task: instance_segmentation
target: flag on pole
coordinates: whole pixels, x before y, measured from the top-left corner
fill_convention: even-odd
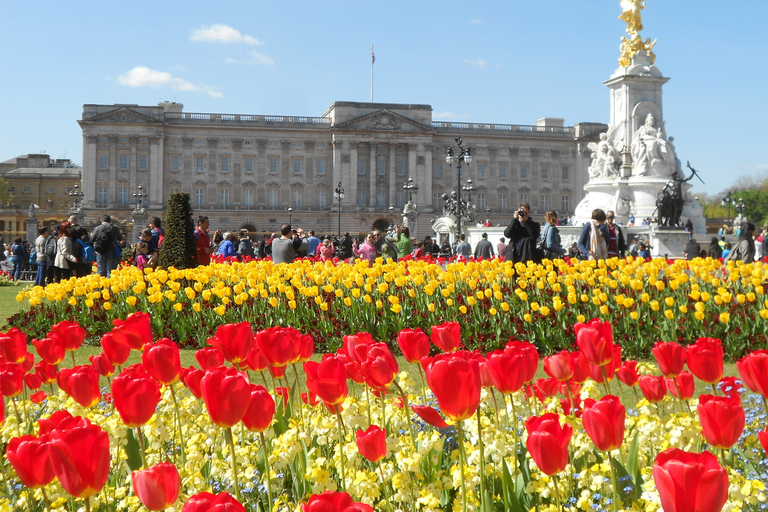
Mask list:
[[[373,65],[375,62],[375,56],[374,52],[373,45],[371,45],[371,61]]]

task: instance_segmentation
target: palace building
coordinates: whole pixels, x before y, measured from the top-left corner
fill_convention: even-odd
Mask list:
[[[144,202],[150,215],[162,216],[169,193],[188,192],[195,213],[210,216],[212,229],[273,232],[290,219],[294,225],[321,233],[369,231],[375,221],[397,222],[410,193],[403,188],[411,177],[418,188],[412,198],[418,209],[417,230],[423,236],[430,233],[431,220],[442,213],[442,195],[457,188],[457,169],[446,164],[446,148],[459,136],[472,151],[473,161],[462,168],[461,187],[470,179],[477,190],[469,196],[481,219],[506,225],[520,201],[530,202],[533,215],[541,219],[546,210],[555,209],[560,216],[571,215],[583,196],[592,156],[586,144],[597,141],[607,126],[591,122],[564,127],[562,119],[542,118],[535,125],[495,124],[432,121],[432,106],[382,103],[336,102],[320,117],[308,117],[184,112],[182,104],[165,102],[155,106],[86,104],[79,122],[83,132],[82,203],[87,225],[94,223],[104,213],[127,220],[136,205],[134,194],[140,184],[147,196]],[[334,196],[338,188],[344,189],[341,202]]]

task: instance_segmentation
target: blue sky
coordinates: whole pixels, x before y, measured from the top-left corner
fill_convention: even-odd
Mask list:
[[[183,103],[187,112],[321,116],[334,101],[370,101],[370,47],[373,43],[376,57],[374,101],[430,104],[434,110],[433,119],[533,125],[540,117],[562,117],[568,126],[583,121],[609,121],[609,90],[602,84],[618,67],[620,37],[625,35],[619,0],[390,1],[229,1],[212,2],[52,0],[45,2],[4,2],[0,24],[0,44],[4,73],[0,85],[0,160],[40,151],[82,163],[82,137],[78,124],[83,104],[133,103],[152,106],[165,99]],[[720,193],[741,176],[765,177],[768,173],[766,118],[768,111],[768,42],[764,25],[768,12],[766,0],[714,1],[646,0],[641,36],[656,39],[657,65],[670,80],[664,87],[664,112],[668,134],[674,136],[679,157],[701,171],[707,185],[694,184],[694,192]]]

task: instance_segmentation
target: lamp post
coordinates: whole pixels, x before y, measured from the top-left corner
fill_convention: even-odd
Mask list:
[[[731,218],[731,204],[735,202],[736,200],[737,199],[731,197],[730,192],[728,195],[724,197],[721,201],[721,206],[725,207],[727,204],[728,208],[728,222],[727,224],[731,230],[732,232],[733,225],[732,227]]]
[[[84,193],[81,192],[78,184],[75,184],[72,191],[69,192],[70,202],[70,209],[69,213],[74,214],[78,213]]]
[[[140,213],[144,211],[143,204],[147,196],[147,192],[142,185],[138,185],[136,190],[133,194],[134,200],[136,201],[136,205],[134,211],[136,213]]]
[[[388,206],[389,214],[389,223],[391,226],[393,219],[394,206],[390,204],[389,208]]]
[[[292,212],[293,210],[291,206],[289,206],[287,210],[289,215],[289,225],[293,226],[292,225]]]
[[[739,198],[735,208],[739,215],[743,217],[746,210],[746,206],[742,198]]]
[[[408,201],[412,203],[412,195],[418,192],[418,185],[415,184],[413,178],[409,177],[407,182],[403,187],[403,188],[408,194]]]
[[[462,162],[468,165],[472,162],[471,148],[463,146],[461,137],[455,138],[456,146],[450,146],[446,148],[446,163],[451,167],[455,162],[457,166],[457,238],[461,233],[461,219],[462,215],[461,200],[461,174]]]
[[[342,209],[341,202],[344,197],[344,190],[342,186],[342,182],[340,180],[334,192],[334,199],[338,201],[338,238],[341,239],[341,229],[340,225],[341,221],[341,211]]]

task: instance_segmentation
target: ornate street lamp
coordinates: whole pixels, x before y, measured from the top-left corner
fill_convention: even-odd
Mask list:
[[[388,207],[389,213],[389,222],[390,226],[392,225],[394,209],[394,207],[395,206],[391,205]]]
[[[412,195],[418,192],[418,185],[415,184],[413,178],[409,177],[407,182],[403,187],[404,190],[407,191],[409,199],[407,200],[412,203]]]
[[[721,200],[721,206],[725,207],[727,204],[728,208],[728,222],[727,224],[733,232],[733,228],[731,220],[731,205],[735,203],[737,199],[731,197],[730,193]]]
[[[746,210],[746,206],[742,198],[739,198],[735,208],[739,215],[743,217]]]
[[[292,225],[292,212],[293,210],[291,206],[290,205],[287,209],[289,216],[289,225],[293,226]]]
[[[471,148],[463,146],[461,137],[455,138],[456,146],[450,146],[446,148],[446,163],[451,167],[455,162],[457,165],[457,211],[457,238],[461,233],[461,218],[462,214],[461,207],[461,173],[462,163],[470,164],[472,160],[471,152]]]
[[[146,190],[141,186],[143,185],[138,185],[136,190],[133,194],[134,199],[136,204],[134,211],[135,214],[139,214],[144,212],[144,208],[143,205],[146,198],[148,194]]]
[[[79,184],[75,184],[72,191],[69,192],[70,202],[70,214],[75,214],[79,212],[82,199],[84,195],[80,190]]]
[[[340,225],[341,221],[341,211],[342,209],[341,202],[344,197],[344,190],[340,181],[337,186],[334,193],[334,200],[338,200],[338,238],[341,239],[341,229]]]

